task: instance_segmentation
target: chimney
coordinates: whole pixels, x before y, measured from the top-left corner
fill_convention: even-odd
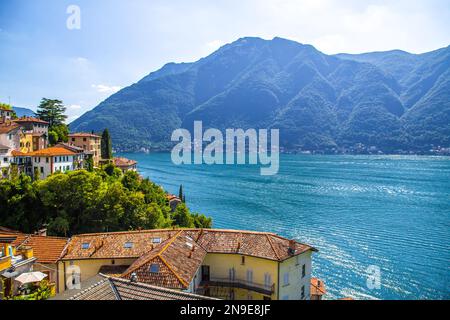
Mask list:
[[[46,237],[47,235],[47,228],[42,228],[44,229],[41,229],[35,232],[35,235],[39,236],[43,236]]]
[[[291,255],[295,254],[296,248],[295,249],[296,244],[296,241],[294,240],[290,240],[289,243],[288,253]]]

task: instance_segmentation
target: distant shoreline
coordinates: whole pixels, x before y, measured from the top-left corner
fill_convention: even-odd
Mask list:
[[[445,157],[450,158],[450,154],[445,154],[423,153],[404,154],[400,153],[384,153],[380,154],[360,153],[318,153],[310,152],[312,153],[294,152],[280,152],[280,154],[285,155],[294,155],[315,156],[319,156],[317,155],[324,156],[415,156],[438,157]],[[171,150],[156,150],[154,151],[147,151],[149,152],[141,151],[114,151],[114,154],[158,154],[171,153]]]

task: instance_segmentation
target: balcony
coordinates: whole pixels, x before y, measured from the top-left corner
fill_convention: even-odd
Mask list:
[[[270,285],[266,285],[239,279],[219,278],[212,278],[210,279],[201,281],[199,288],[199,293],[210,287],[220,287],[237,288],[244,289],[260,293],[266,295],[272,295],[275,291],[275,284]]]

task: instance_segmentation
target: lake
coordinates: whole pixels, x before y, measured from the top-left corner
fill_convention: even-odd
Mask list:
[[[450,158],[418,156],[349,156],[281,155],[279,174],[274,176],[260,176],[259,166],[195,165],[175,166],[167,153],[150,154],[121,154],[126,157],[137,160],[140,173],[161,185],[169,192],[178,194],[179,185],[183,184],[187,203],[192,210],[213,217],[214,228],[243,229],[273,232],[310,244],[320,251],[313,256],[313,275],[324,280],[328,290],[327,298],[352,297],[358,299],[450,299]],[[380,269],[380,288],[371,286],[370,271]]]

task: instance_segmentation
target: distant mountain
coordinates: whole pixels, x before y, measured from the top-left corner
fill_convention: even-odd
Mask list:
[[[23,116],[31,117],[35,116],[35,113],[31,110],[27,108],[17,107],[13,107],[13,109],[18,117],[25,117]]]
[[[275,38],[269,41],[258,38],[242,38],[221,48],[212,54],[194,63],[170,63],[110,97],[95,108],[71,123],[71,131],[99,131],[108,126],[113,137],[113,142],[119,150],[137,150],[142,147],[156,150],[171,147],[170,137],[173,130],[182,127],[191,129],[194,120],[202,120],[205,127],[224,128],[279,128],[282,147],[291,150],[310,150],[327,151],[364,145],[390,153],[404,150],[422,152],[434,146],[450,146],[450,47],[419,55],[398,51],[370,53],[358,55],[342,54],[331,56],[322,53],[311,46],[280,38]]]

